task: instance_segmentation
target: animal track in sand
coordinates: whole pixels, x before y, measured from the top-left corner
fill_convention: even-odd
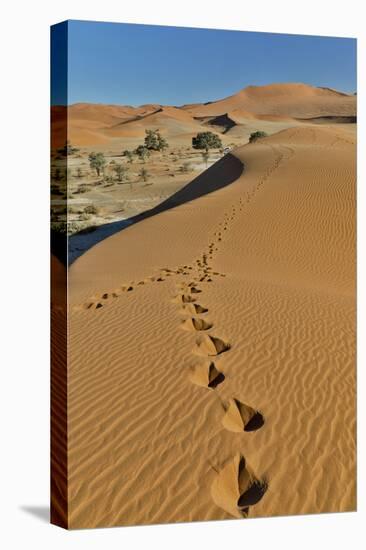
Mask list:
[[[190,286],[189,289],[191,293],[201,293],[202,291],[196,287],[194,286]]]
[[[248,432],[258,430],[264,425],[264,419],[262,414],[258,411],[235,398],[231,398],[227,406],[224,406],[225,412],[222,423],[225,428],[230,431],[239,433],[244,431]]]
[[[230,345],[219,338],[209,335],[205,335],[201,337],[196,341],[196,351],[201,355],[211,356],[215,356],[225,352],[230,349]]]
[[[196,301],[196,298],[192,296],[189,294],[179,294],[172,300],[176,303],[180,303],[179,304],[183,303],[184,304],[191,303]]]
[[[258,503],[263,497],[268,487],[266,479],[258,479],[251,468],[248,465],[244,456],[239,453],[218,472],[214,481],[211,487],[211,494],[215,504],[233,516],[239,518],[248,516],[250,507]]]
[[[83,309],[98,309],[106,305],[111,298],[119,298],[123,293],[132,291],[135,289],[133,282],[128,284],[123,285],[111,292],[106,292],[99,296],[94,296],[89,300],[94,300],[88,302],[83,305],[74,306],[73,311],[79,311]],[[137,282],[136,287],[145,285],[154,282],[164,282],[166,277],[169,277],[178,274],[186,275],[190,273],[183,270],[186,268],[191,271],[192,266],[185,266],[175,269],[176,270],[165,267],[159,269],[159,274],[149,276],[144,279]]]
[[[191,382],[197,385],[208,388],[213,390],[225,380],[225,375],[217,369],[213,362],[206,362],[196,366],[192,370],[190,378]]]
[[[204,331],[208,330],[212,328],[213,324],[203,319],[199,318],[188,318],[182,322],[181,326],[184,330],[195,331]]]
[[[183,307],[183,311],[184,313],[195,314],[203,314],[208,312],[208,309],[200,305],[200,304],[191,303],[189,304],[185,304]]]

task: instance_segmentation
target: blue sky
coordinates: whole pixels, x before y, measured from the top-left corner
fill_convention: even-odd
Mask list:
[[[68,104],[82,102],[139,105],[146,103],[177,105],[194,102],[205,102],[223,98],[236,92],[248,85],[261,85],[277,82],[302,82],[317,86],[326,86],[349,92],[356,91],[356,39],[245,32],[238,31],[199,29],[95,22],[68,21]],[[64,103],[59,68],[65,66],[60,54],[62,40],[58,40],[52,52],[51,58],[54,65],[52,73],[52,104]]]

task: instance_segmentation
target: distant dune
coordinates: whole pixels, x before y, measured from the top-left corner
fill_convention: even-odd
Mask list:
[[[106,144],[143,137],[146,129],[159,129],[166,137],[175,138],[181,136],[190,138],[197,132],[207,130],[207,125],[219,133],[231,131],[233,136],[241,135],[246,138],[253,125],[260,121],[269,122],[265,129],[272,132],[292,125],[294,119],[311,119],[315,117],[348,117],[356,115],[356,97],[326,88],[318,88],[303,84],[274,84],[266,86],[250,86],[227,98],[217,101],[204,104],[194,104],[177,107],[165,106],[157,104],[144,105],[139,107],[82,103],[71,105],[68,110],[68,137],[75,145],[86,146]],[[64,143],[64,132],[65,107],[52,107],[53,125],[52,147],[61,147]],[[230,121],[229,126],[213,119],[225,117]],[[282,123],[282,127],[274,126]]]
[[[356,109],[356,97],[326,88],[320,88],[302,84],[292,83],[290,84],[275,84],[264,86],[250,86],[227,98],[206,104],[187,105],[182,108],[195,116],[215,116],[235,110],[243,110],[253,115],[263,115],[309,118],[327,115],[355,115]]]
[[[73,528],[330,512],[355,510],[355,420],[355,133],[343,125],[294,127],[234,150],[224,171],[222,160],[186,188],[179,201],[131,226],[93,247],[69,268],[69,299],[71,315],[69,330],[68,462],[69,526]],[[229,98],[206,105],[152,109],[139,120],[128,110],[109,108],[96,108],[70,108],[101,128],[90,130],[104,136],[141,131],[152,121],[166,124],[167,132],[190,128],[195,117],[228,116],[214,122],[225,127],[256,116],[287,117],[346,116],[355,115],[355,98],[334,91],[296,84],[250,87]]]
[[[139,137],[144,138],[146,129],[159,129],[163,135],[172,136],[203,130],[197,122],[189,113],[174,107],[161,107],[146,115],[139,115],[129,120],[123,121],[104,130],[107,136],[114,137]]]

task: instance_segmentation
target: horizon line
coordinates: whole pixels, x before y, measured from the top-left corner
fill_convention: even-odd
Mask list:
[[[227,96],[209,101],[205,101],[179,104],[164,104],[153,101],[141,104],[125,103],[109,103],[85,101],[78,101],[71,103],[63,104],[50,102],[52,107],[71,107],[77,105],[100,105],[114,107],[128,107],[137,108],[152,105],[159,105],[163,107],[168,107],[181,108],[190,105],[209,104],[228,99],[249,88],[263,88],[275,85],[302,85],[319,89],[326,89],[348,96],[357,95],[357,89],[354,91],[345,91],[329,86],[317,86],[303,82],[288,81],[286,82],[280,81],[282,82],[272,82],[267,84],[261,85],[250,84],[242,88]]]

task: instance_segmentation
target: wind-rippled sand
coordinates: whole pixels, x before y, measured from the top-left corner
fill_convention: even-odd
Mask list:
[[[189,187],[184,203],[142,221],[100,243],[75,262],[69,270],[70,307],[68,401],[68,448],[69,527],[74,528],[348,511],[355,508],[355,135],[341,125],[292,128],[234,151],[202,175],[202,196],[189,202]],[[226,167],[233,182],[211,193],[210,188]]]

